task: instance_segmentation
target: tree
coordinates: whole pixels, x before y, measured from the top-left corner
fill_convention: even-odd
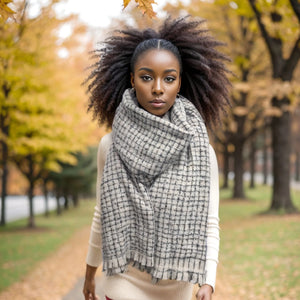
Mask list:
[[[62,44],[56,33],[59,27],[73,18],[57,19],[53,10],[54,1],[41,8],[41,14],[34,18],[28,18],[26,2],[20,2],[21,6],[16,15],[16,22],[5,22],[6,29],[5,34],[7,46],[1,55],[3,68],[2,87],[9,87],[9,98],[2,92],[1,105],[5,110],[7,117],[5,123],[9,130],[6,135],[2,130],[1,141],[6,143],[9,154],[8,159],[14,161],[29,182],[28,194],[30,209],[29,227],[34,227],[33,202],[34,186],[44,175],[47,170],[59,170],[60,166],[57,161],[74,164],[77,160],[72,153],[84,150],[89,143],[91,128],[82,122],[82,101],[83,89],[80,85],[83,78],[78,83],[78,70],[74,73],[74,63],[71,59],[67,60],[57,55]],[[62,47],[74,48],[74,43],[69,40]]]
[[[300,20],[300,5],[297,0],[281,1],[262,1],[248,0],[253,11],[269,53],[272,69],[272,76],[276,83],[280,86],[280,90],[284,90],[284,85],[290,87],[296,67],[300,59],[300,32],[299,28]],[[273,159],[273,192],[270,210],[277,210],[294,211],[295,207],[292,202],[290,191],[290,182],[291,130],[291,115],[290,111],[291,99],[290,94],[291,90],[289,88],[287,93],[279,95],[274,95],[272,99],[272,105],[279,114],[272,117],[272,137]]]
[[[18,61],[20,57],[24,57],[24,61],[30,61],[32,55],[27,51],[23,52],[19,49],[11,49],[11,44],[19,45],[21,39],[23,35],[23,26],[25,7],[26,6],[20,7],[19,20],[19,25],[16,23],[11,23],[5,22],[8,16],[7,12],[11,13],[9,8],[5,5],[11,1],[7,1],[0,4],[5,13],[3,17],[0,18],[0,83],[0,128],[1,160],[0,160],[3,172],[2,171],[1,198],[1,226],[5,225],[6,221],[5,218],[5,201],[7,190],[8,166],[9,154],[8,143],[10,128],[11,111],[13,111],[15,107],[15,103],[11,96],[14,89],[22,90],[25,87],[19,82],[24,82],[18,73],[10,74],[14,64],[14,59],[11,57],[16,57],[15,61]]]
[[[300,40],[299,25],[300,7],[298,1],[294,0],[288,1],[259,1],[249,0],[248,2],[239,0],[233,1],[221,0],[215,1],[213,5],[217,4],[230,7],[235,10],[237,15],[244,16],[251,15],[255,18],[261,33],[263,39],[271,58],[272,80],[265,76],[265,85],[268,86],[267,90],[271,99],[271,106],[268,110],[268,114],[272,119],[273,172],[274,180],[272,202],[270,208],[276,210],[281,208],[287,211],[294,211],[294,206],[291,201],[289,186],[290,176],[290,151],[291,145],[290,122],[291,124],[290,115],[291,105],[295,106],[295,101],[290,101],[295,93],[295,86],[293,83],[293,75],[298,63],[300,54],[299,55]],[[191,11],[197,9],[203,13],[204,3],[199,1],[192,1]],[[211,21],[210,29],[214,23],[216,13],[213,17],[207,18]],[[236,50],[230,47],[231,52]]]
[[[174,6],[169,5],[166,9],[179,11],[184,9],[193,16],[207,18],[209,29],[221,40],[226,42],[227,46],[222,50],[227,52],[234,62],[230,65],[235,75],[230,79],[233,83],[232,102],[232,106],[228,111],[227,115],[222,119],[222,126],[212,134],[217,134],[216,139],[220,146],[216,147],[223,153],[223,158],[225,174],[227,173],[228,165],[229,149],[231,149],[230,153],[233,158],[234,174],[233,198],[241,199],[245,198],[243,182],[244,166],[244,149],[246,142],[254,136],[263,126],[267,126],[268,119],[265,115],[265,106],[268,96],[264,88],[265,84],[264,76],[269,72],[268,67],[263,59],[264,47],[259,35],[255,20],[250,10],[250,7],[239,10],[234,7],[230,6],[228,1],[215,1],[212,3],[205,3],[201,1],[192,1],[190,5],[183,6],[182,4]],[[223,183],[227,186],[227,175]],[[217,14],[219,18],[214,18]]]
[[[87,196],[94,195],[96,179],[97,171],[97,151],[98,147],[89,147],[87,153],[77,153],[76,155],[77,161],[76,165],[61,163],[61,172],[50,172],[47,178],[50,181],[54,182],[55,185],[54,190],[56,195],[63,195],[65,202],[65,207],[68,207],[69,198],[71,198],[75,207],[78,205],[79,196]]]

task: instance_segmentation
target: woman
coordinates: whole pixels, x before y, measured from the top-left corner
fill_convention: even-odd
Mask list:
[[[100,52],[100,59],[90,77],[92,81],[89,87],[91,94],[89,108],[100,123],[112,126],[112,133],[103,137],[99,145],[98,158],[97,203],[92,226],[84,287],[85,299],[99,299],[95,295],[95,272],[103,260],[103,274],[101,284],[101,299],[126,300],[191,299],[194,284],[198,284],[197,300],[211,299],[215,284],[219,245],[218,190],[218,173],[216,157],[209,142],[205,125],[213,126],[228,103],[228,81],[224,64],[226,57],[214,48],[220,44],[199,27],[203,21],[191,20],[186,17],[175,20],[167,20],[158,32],[151,29],[142,30],[128,29],[117,33],[106,40]]]

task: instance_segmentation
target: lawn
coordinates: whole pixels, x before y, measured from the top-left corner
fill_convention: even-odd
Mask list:
[[[81,201],[79,208],[71,208],[60,216],[56,216],[54,212],[47,219],[43,216],[36,216],[36,222],[37,228],[30,230],[26,228],[27,220],[22,220],[10,223],[5,227],[0,228],[0,272],[1,276],[0,285],[0,292],[13,283],[19,280],[40,261],[44,259],[53,252],[69,238],[70,238],[75,231],[87,225],[91,224],[93,209],[95,205],[95,200],[90,201]]]
[[[221,220],[221,238],[220,261],[218,272],[218,277],[222,283],[229,284],[237,298],[243,300],[254,299],[275,300],[280,299],[293,300],[300,299],[300,214],[285,215],[281,214],[275,215],[262,214],[270,207],[271,190],[269,187],[261,186],[253,190],[246,190],[247,200],[240,200],[236,201],[229,199],[231,191],[222,189],[221,194],[220,216]],[[293,192],[293,201],[300,211],[300,192]]]
[[[255,189],[246,191],[247,200],[230,200],[231,190],[221,190],[220,216],[221,220],[221,244],[217,282],[228,285],[236,296],[222,299],[223,300],[232,299],[245,300],[252,299],[275,300],[279,299],[292,300],[300,299],[300,215],[273,215],[263,214],[268,208],[270,204],[271,191],[269,187],[260,186]],[[0,291],[21,278],[40,261],[52,253],[70,237],[77,230],[91,223],[94,201],[84,201],[78,209],[71,209],[58,218],[53,214],[48,218],[40,216],[35,219],[39,229],[31,231],[24,229],[26,225],[26,220],[11,223],[5,228],[0,228],[0,270],[1,274]],[[293,192],[293,200],[300,211],[300,192]]]

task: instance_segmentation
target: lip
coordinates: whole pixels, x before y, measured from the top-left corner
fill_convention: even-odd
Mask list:
[[[165,105],[165,101],[161,99],[155,99],[151,101],[150,100],[150,104],[154,107],[159,108]]]

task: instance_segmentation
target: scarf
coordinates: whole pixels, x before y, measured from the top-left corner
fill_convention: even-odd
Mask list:
[[[202,284],[205,280],[206,244],[210,181],[209,143],[205,124],[199,113],[192,103],[181,96],[177,97],[174,104],[166,116],[162,118],[154,115],[141,108],[138,103],[133,90],[129,89],[124,92],[123,98],[117,109],[113,123],[112,138],[112,144],[107,155],[100,191],[101,199],[102,246],[103,262],[103,270],[109,275],[125,272],[129,263],[141,270],[150,273],[154,283],[161,279],[172,279]]]

